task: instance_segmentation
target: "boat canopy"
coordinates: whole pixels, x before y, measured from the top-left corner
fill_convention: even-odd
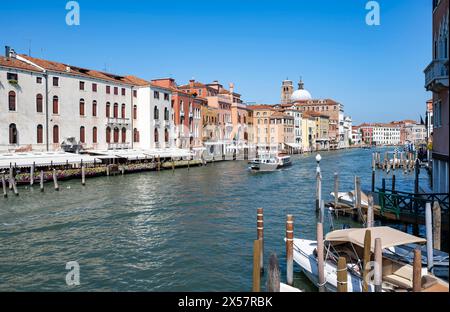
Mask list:
[[[331,242],[350,242],[359,246],[364,247],[364,239],[366,230],[371,230],[371,251],[374,252],[375,240],[377,238],[381,238],[382,249],[413,243],[424,243],[427,241],[425,239],[408,234],[390,227],[373,227],[371,228],[354,228],[334,231],[327,234],[324,240]]]

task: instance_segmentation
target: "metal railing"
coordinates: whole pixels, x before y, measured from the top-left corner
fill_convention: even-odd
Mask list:
[[[394,213],[399,220],[401,214],[413,215],[417,217],[420,216],[425,216],[425,211],[426,203],[431,203],[438,202],[441,208],[441,214],[449,214],[449,193],[429,193],[417,194],[405,192],[378,189],[378,197],[381,215],[383,215],[387,212]]]

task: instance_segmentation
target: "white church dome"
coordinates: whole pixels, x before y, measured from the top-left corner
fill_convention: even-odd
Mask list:
[[[293,93],[291,96],[291,100],[292,102],[299,101],[311,100],[312,98],[311,94],[306,90],[303,88],[304,84],[301,80],[299,83],[299,89],[293,92]]]

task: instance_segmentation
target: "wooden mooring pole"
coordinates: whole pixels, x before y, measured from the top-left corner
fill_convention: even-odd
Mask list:
[[[339,257],[338,261],[337,276],[337,291],[340,292],[346,292],[348,291],[347,282],[347,267],[346,258],[344,257]]]
[[[281,283],[279,264],[278,259],[275,253],[272,253],[269,259],[268,275],[267,276],[266,290],[269,292],[280,292],[280,281]]]
[[[260,292],[260,271],[261,273],[260,266],[260,251],[261,241],[259,240],[254,240],[253,247],[253,284],[252,291],[255,292]]]
[[[338,201],[339,185],[339,177],[337,172],[335,173],[334,174],[334,208],[336,209],[338,205]]]
[[[12,177],[10,178],[10,182],[11,184],[13,189],[13,193],[17,196],[19,196],[18,190],[17,189],[17,185],[14,177]]]
[[[355,179],[355,208],[357,209],[358,213],[358,219],[361,223],[363,221],[362,219],[361,200],[361,182],[360,177],[356,176]]]
[[[286,226],[286,262],[287,260],[286,268],[287,284],[292,286],[293,284],[293,250],[294,228],[294,220],[293,215],[287,215]]]
[[[441,208],[438,202],[439,201],[434,201],[433,206],[432,213],[433,211],[433,245],[434,249],[441,250]]]
[[[85,182],[85,166],[83,165],[81,165],[81,183],[84,187],[86,183]]]
[[[382,290],[382,245],[381,238],[376,238],[375,240],[374,253],[374,259],[375,263],[374,272],[374,284],[375,292],[381,292]]]
[[[40,172],[40,191],[43,192],[44,192],[44,172],[42,169]]]
[[[2,183],[3,193],[3,197],[6,198],[8,197],[7,188],[6,183],[5,176],[3,173],[2,178]]]
[[[366,221],[366,227],[369,228],[373,227],[374,225],[374,209],[373,196],[374,195],[370,194],[368,196],[368,205]]]
[[[422,260],[421,251],[418,247],[414,250],[413,267],[413,292],[420,292],[422,287],[421,286],[421,279]]]
[[[321,201],[322,197],[321,192],[322,188],[321,183],[322,178],[321,175],[320,162],[321,158],[320,154],[317,154],[316,157],[317,166],[316,169],[316,212],[317,214],[320,210]]]
[[[427,260],[427,265],[428,271],[432,272],[433,270],[434,265],[433,260],[433,241],[432,220],[432,212],[431,203],[427,202],[426,205],[425,213],[426,233],[426,238]]]
[[[375,190],[375,178],[376,178],[375,174],[376,174],[375,170],[372,170],[371,185],[371,191],[374,192]]]
[[[392,177],[392,193],[395,193],[396,185],[396,177],[394,174]]]
[[[57,169],[53,169],[53,173],[54,189],[57,191],[59,191],[59,187],[57,179],[56,170]]]
[[[325,281],[324,262],[324,251],[323,230],[323,224],[319,222],[318,224],[317,222],[317,231],[316,235],[317,239],[317,248],[318,270],[318,284],[319,292],[323,292],[325,291],[325,287],[326,279]]]
[[[33,162],[32,166],[31,164],[30,173],[30,186],[33,186],[34,182],[35,165],[35,162]]]
[[[257,211],[257,239],[260,240],[261,240],[261,244],[260,253],[261,251],[260,260],[260,264],[261,272],[265,271],[264,270],[264,263],[263,259],[264,249],[264,229],[263,212],[263,208],[258,208]]]
[[[363,264],[363,280],[362,291],[364,292],[369,292],[368,276],[370,269],[370,264],[371,243],[371,232],[368,228],[365,233],[364,242]]]

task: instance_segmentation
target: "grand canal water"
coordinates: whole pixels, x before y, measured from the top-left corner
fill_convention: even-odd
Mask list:
[[[265,258],[268,259],[270,252],[276,252],[279,257],[283,277],[285,270],[284,234],[286,213],[294,214],[295,220],[295,236],[314,239],[316,216],[314,209],[315,177],[315,155],[301,155],[293,157],[294,165],[290,168],[279,172],[254,174],[246,171],[247,163],[242,161],[216,163],[203,167],[172,171],[150,172],[130,175],[89,179],[85,188],[77,181],[60,182],[61,191],[56,192],[47,184],[45,193],[40,193],[38,188],[19,188],[20,196],[0,200],[0,291],[237,291],[249,291],[252,283],[252,245],[256,235],[256,207],[264,207],[265,221]],[[340,172],[340,190],[350,190],[353,186],[353,175],[361,175],[363,189],[370,189],[372,150],[356,149],[322,153],[323,193],[327,196],[332,189],[334,172]],[[80,286],[68,287],[65,281],[67,261],[78,261],[80,268]],[[413,190],[413,176],[396,171],[397,190]],[[295,286],[308,291],[314,289],[301,273],[295,272]],[[422,185],[426,186],[428,179],[424,171],[421,175]],[[335,226],[352,221],[340,217]],[[381,185],[381,175],[377,176],[377,186]]]

